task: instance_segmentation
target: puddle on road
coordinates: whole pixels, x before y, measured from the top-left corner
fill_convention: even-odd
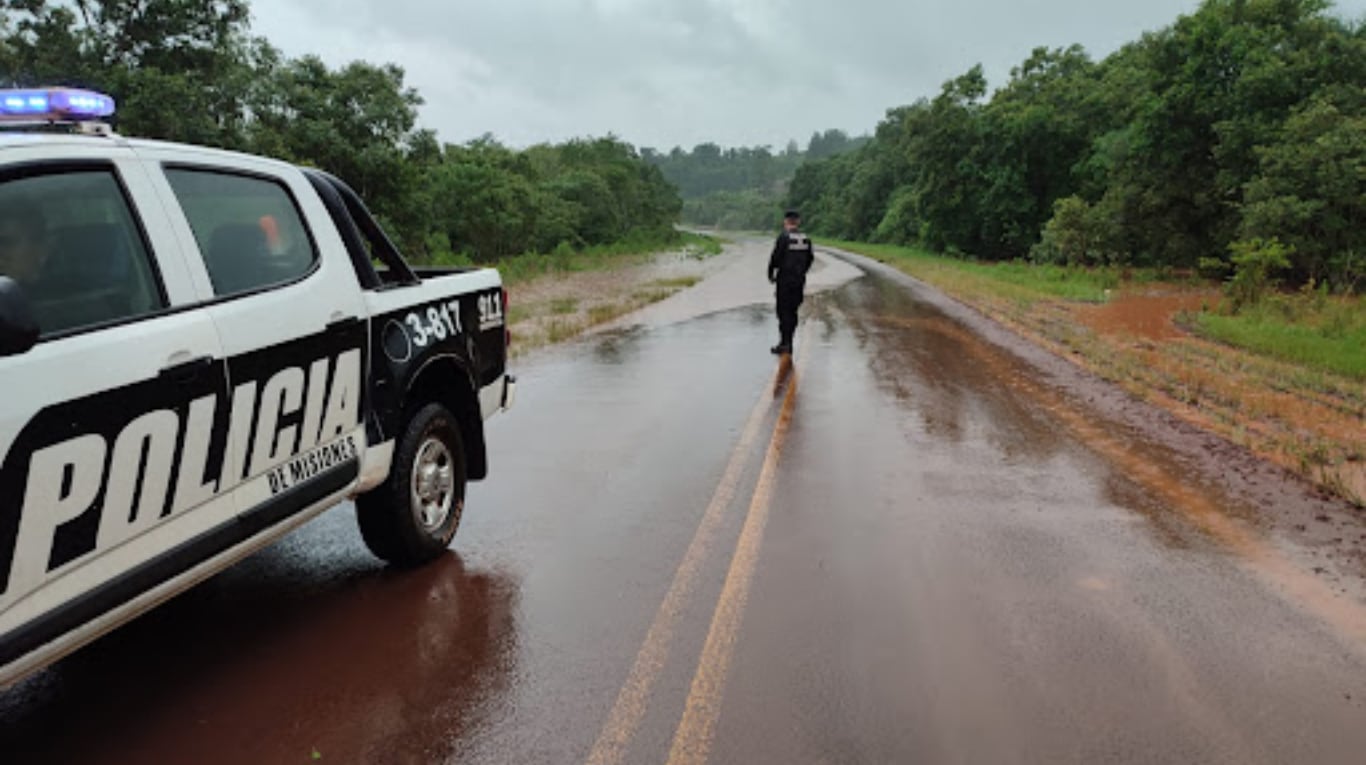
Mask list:
[[[998,395],[1005,383],[1030,376],[1027,370],[998,353],[991,353],[979,337],[930,306],[914,300],[898,285],[882,279],[870,279],[835,293],[833,304],[847,319],[871,363],[877,383],[915,417],[928,435],[956,444],[966,439],[977,421],[988,425],[982,434],[1010,464],[1046,462],[1068,447],[1050,423],[1033,409],[1030,402],[1015,396]]]
[[[616,331],[633,326],[655,327],[682,322],[708,315],[751,306],[772,306],[774,298],[773,288],[766,279],[765,268],[771,244],[754,240],[745,240],[732,246],[729,263],[712,277],[669,298],[602,326],[600,331]],[[836,289],[862,276],[862,272],[846,262],[818,252],[816,265],[808,276],[806,293],[809,299],[821,293]]]
[[[516,582],[495,573],[468,570],[454,552],[415,572],[373,571],[324,579],[308,545],[314,536],[306,527],[283,546],[262,554],[101,640],[1,697],[3,752],[25,752],[42,762],[305,762],[313,749],[331,761],[433,761],[452,756],[462,733],[481,727],[482,701],[500,692],[514,678]],[[287,731],[291,734],[224,740],[244,731]],[[81,720],[81,736],[69,736],[72,715]]]

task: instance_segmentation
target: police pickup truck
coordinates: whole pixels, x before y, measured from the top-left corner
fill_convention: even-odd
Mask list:
[[[506,293],[496,270],[411,269],[350,187],[324,172],[232,152],[117,137],[98,119],[112,114],[113,101],[100,93],[55,89],[0,92],[0,687],[24,676],[258,550],[323,510],[354,496],[362,539],[378,557],[398,565],[418,565],[445,552],[461,518],[466,482],[487,475],[483,421],[511,405],[515,381],[507,374]]]

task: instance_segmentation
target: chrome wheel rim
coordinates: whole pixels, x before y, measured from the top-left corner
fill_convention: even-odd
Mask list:
[[[415,517],[423,529],[429,532],[437,531],[447,520],[455,503],[455,467],[451,452],[443,442],[433,436],[423,441],[414,460],[410,484],[411,504]]]

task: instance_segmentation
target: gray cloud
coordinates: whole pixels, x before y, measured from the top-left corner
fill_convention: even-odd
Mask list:
[[[935,93],[942,82],[981,62],[995,86],[1035,47],[1082,43],[1097,58],[1199,6],[1197,0],[1148,0],[1142,4],[1095,0],[612,0],[255,0],[255,30],[292,55],[316,53],[335,66],[355,59],[397,62],[426,99],[421,121],[449,141],[463,141],[487,132],[515,145],[611,132],[637,144],[668,148],[711,140],[727,145],[782,144],[832,126],[859,133],[871,129],[887,108]],[[1340,0],[1339,11],[1357,18],[1366,12],[1366,0]]]

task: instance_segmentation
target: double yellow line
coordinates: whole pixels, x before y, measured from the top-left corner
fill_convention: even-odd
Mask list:
[[[668,759],[669,765],[694,765],[707,762],[720,710],[722,697],[769,514],[770,501],[778,463],[795,405],[798,378],[789,356],[783,356],[774,383],[776,392],[785,380],[786,388],[748,511],[713,617],[686,703],[684,714],[675,734]],[[732,504],[772,400],[767,390],[756,403],[731,454],[725,470],[652,623],[626,681],[586,762],[590,765],[616,765],[621,762],[645,714],[654,685],[666,665],[679,618],[694,589],[703,562],[728,507]],[[803,326],[803,341],[809,334]]]

